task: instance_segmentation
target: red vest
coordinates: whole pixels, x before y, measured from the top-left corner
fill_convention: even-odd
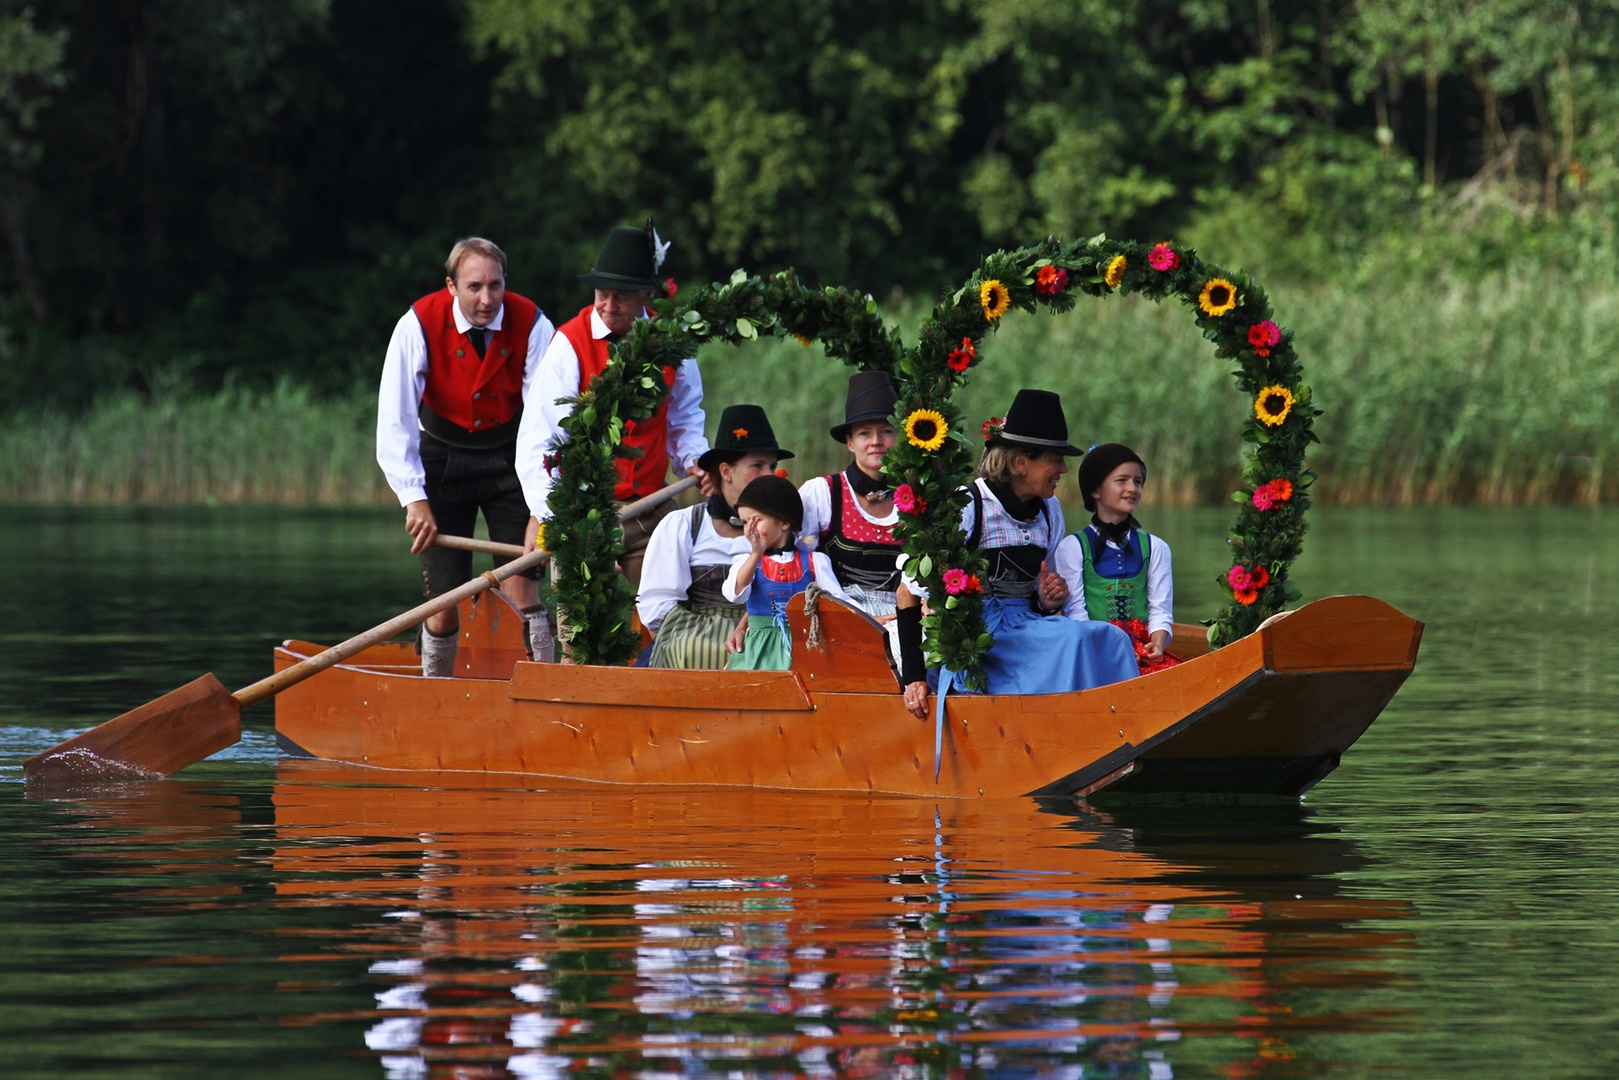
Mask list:
[[[622,444],[642,450],[641,456],[633,459],[617,459],[615,463],[620,478],[613,495],[618,502],[628,502],[662,489],[668,468],[667,440],[667,388],[673,385],[676,368],[664,366],[665,391],[653,416],[646,419],[626,421]],[[592,380],[605,369],[609,361],[609,343],[606,338],[594,339],[591,329],[592,306],[586,306],[572,319],[562,325],[558,331],[566,337],[578,357],[580,393],[584,393]]]
[[[457,330],[452,307],[457,301],[447,289],[439,289],[412,304],[423,330],[429,357],[423,401],[440,416],[475,435],[512,421],[521,410],[523,380],[530,336],[539,308],[531,301],[510,291],[505,294],[502,328],[489,336],[484,357],[480,358],[468,338]]]

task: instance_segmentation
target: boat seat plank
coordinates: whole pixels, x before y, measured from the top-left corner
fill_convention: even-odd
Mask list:
[[[517,664],[510,683],[510,698],[523,701],[717,711],[810,711],[813,707],[794,672],[662,669],[525,663]]]
[[[809,688],[817,692],[893,692],[899,688],[897,676],[889,660],[886,645],[887,634],[882,625],[865,613],[830,596],[822,595],[817,604],[821,644],[819,649],[809,647],[809,623],[804,613],[804,597],[801,593],[789,602],[787,616],[793,643],[792,669],[802,677]]]

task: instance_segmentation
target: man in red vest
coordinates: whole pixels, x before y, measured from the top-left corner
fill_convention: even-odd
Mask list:
[[[591,272],[579,277],[594,288],[594,301],[558,329],[538,368],[518,435],[517,467],[531,514],[524,546],[532,546],[539,522],[549,517],[547,501],[552,479],[544,459],[565,436],[559,424],[572,408],[557,401],[576,397],[605,368],[610,359],[609,346],[643,316],[658,284],[657,274],[668,246],[660,241],[649,218],[645,229],[618,227],[612,229]],[[712,494],[712,486],[696,462],[709,448],[704,432],[701,377],[694,358],[664,370],[668,391],[652,417],[627,423],[622,443],[642,450],[640,458],[617,460],[619,477],[613,498],[624,504],[661,489],[671,465],[676,474],[698,476],[705,494]],[[623,523],[625,553],[619,563],[631,586],[638,586],[644,550],[658,521],[672,510],[674,504],[667,502]]]
[[[529,516],[515,468],[516,439],[526,393],[554,332],[553,324],[533,302],[505,289],[506,257],[498,246],[482,238],[458,240],[446,261],[446,287],[417,300],[396,325],[385,359],[378,406],[377,458],[390,486],[404,508],[413,553],[420,555],[425,594],[433,598],[464,583],[471,578],[472,553],[433,546],[438,533],[471,536],[480,510],[492,541],[520,545]],[[538,661],[552,659],[552,631],[532,574],[507,579],[500,588],[527,619],[531,650]],[[426,620],[421,638],[424,676],[452,677],[460,625],[454,608]]]

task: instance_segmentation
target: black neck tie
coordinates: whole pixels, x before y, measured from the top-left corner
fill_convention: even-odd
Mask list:
[[[468,336],[479,357],[483,358],[486,352],[488,335],[490,331],[486,328],[473,327],[468,330]]]

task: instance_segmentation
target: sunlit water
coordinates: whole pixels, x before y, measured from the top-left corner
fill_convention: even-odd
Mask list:
[[[1619,830],[1616,808],[1619,561],[1605,511],[1319,511],[1296,577],[1307,594],[1374,592],[1428,623],[1418,671],[1378,722],[1304,805],[1045,808],[1024,800],[974,802],[718,791],[546,790],[280,761],[261,706],[242,745],[169,781],[77,793],[70,802],[27,799],[18,763],[34,751],[211,669],[234,688],[266,673],[276,639],[337,640],[414,602],[417,577],[393,512],[9,510],[0,524],[0,913],[0,1075],[11,1076],[1004,1076],[1008,1077],[1609,1076],[1619,1059]],[[1225,521],[1218,510],[1144,514],[1174,548],[1182,619],[1213,609]]]

